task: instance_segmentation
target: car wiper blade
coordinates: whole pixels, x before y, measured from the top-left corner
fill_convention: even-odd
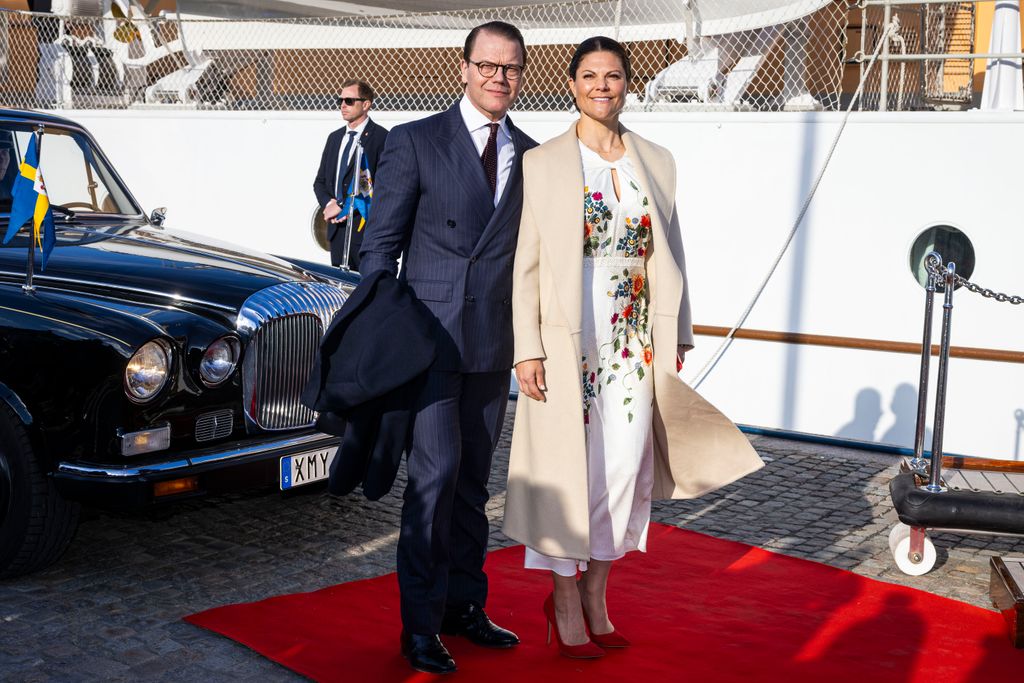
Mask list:
[[[76,216],[75,212],[60,205],[56,204],[49,204],[50,208],[56,213],[60,214],[65,217],[69,219],[74,219]]]

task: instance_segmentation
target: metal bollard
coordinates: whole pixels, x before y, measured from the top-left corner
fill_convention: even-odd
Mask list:
[[[936,290],[936,280],[935,276],[928,267],[929,264],[942,265],[941,255],[933,251],[926,255],[924,262],[926,267],[927,279],[925,290],[925,310],[918,395],[917,417],[914,446],[914,456],[909,463],[912,470],[922,474],[926,471],[927,461],[923,458],[927,409],[931,346],[934,295]]]
[[[930,492],[935,493],[946,491],[941,485],[942,448],[944,417],[949,361],[951,322],[955,276],[955,263],[951,262],[947,264],[944,276],[944,295],[942,329],[937,384],[931,464],[929,483],[924,489]]]

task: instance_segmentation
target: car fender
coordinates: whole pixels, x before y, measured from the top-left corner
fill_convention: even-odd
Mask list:
[[[24,426],[31,427],[33,423],[33,418],[31,413],[19,395],[4,383],[0,381],[0,397],[14,412]]]

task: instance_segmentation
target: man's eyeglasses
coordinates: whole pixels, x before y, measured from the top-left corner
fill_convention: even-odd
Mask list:
[[[353,106],[357,102],[363,102],[368,101],[367,98],[360,98],[347,97],[343,98],[339,98],[339,102],[347,106]]]
[[[512,64],[496,64],[484,61],[482,62],[476,62],[472,60],[466,60],[471,64],[476,66],[481,76],[485,78],[491,78],[496,74],[499,68],[501,69],[505,78],[510,81],[515,81],[520,79],[524,69],[523,65]]]

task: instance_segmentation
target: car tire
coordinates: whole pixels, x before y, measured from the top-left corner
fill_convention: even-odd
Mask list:
[[[72,540],[78,523],[80,506],[62,498],[35,455],[27,430],[9,407],[0,400],[0,579],[13,577],[42,569],[60,558]]]

